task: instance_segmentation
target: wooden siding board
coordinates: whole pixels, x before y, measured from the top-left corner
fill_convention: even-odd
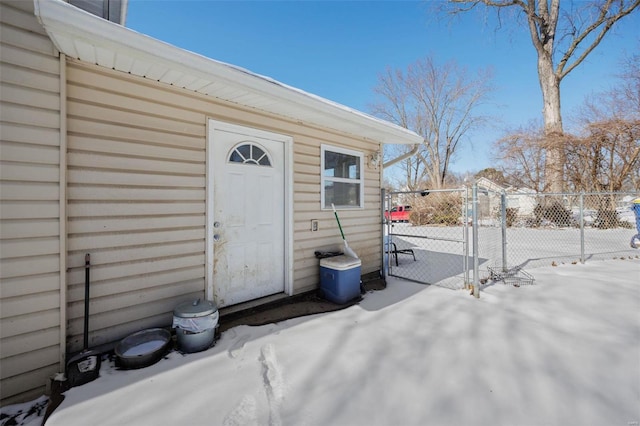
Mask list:
[[[59,215],[59,205],[57,201],[11,201],[3,200],[0,206],[0,216],[3,220],[16,219],[57,219]],[[4,237],[4,232],[0,232],[0,237]]]
[[[82,137],[88,138],[92,137],[103,144],[105,139],[116,141],[136,143],[147,148],[147,154],[163,155],[163,150],[155,151],[156,147],[174,148],[176,153],[185,156],[192,155],[188,150],[196,151],[201,159],[204,155],[205,149],[205,143],[202,137],[178,134],[171,134],[153,129],[147,129],[135,127],[135,122],[130,125],[122,125],[86,120],[79,118],[68,118],[69,148],[78,150],[85,149]],[[118,145],[104,147],[102,149],[117,149]],[[128,149],[136,150],[135,146],[127,146]]]
[[[7,345],[2,352],[2,358],[6,358],[57,345],[59,338],[59,329],[55,327],[50,329],[39,330],[35,332],[11,337],[4,340],[4,344]]]
[[[56,255],[59,251],[59,240],[56,236],[52,238],[24,239],[0,240],[0,252],[2,252],[3,259],[7,259],[23,257],[46,255]]]
[[[4,358],[2,360],[3,364],[3,368],[0,374],[2,379],[26,373],[32,370],[31,365],[48,365],[57,362],[59,348],[57,345],[31,351],[15,356]]]
[[[19,29],[30,32],[44,34],[43,29],[33,17],[33,13],[28,11],[15,8],[16,5],[11,5],[10,3],[0,5],[0,22],[4,25],[8,25],[19,28]]]
[[[43,109],[37,109],[30,107],[21,105],[2,103],[0,106],[0,113],[3,118],[3,121],[5,121],[17,124],[30,125],[41,127],[53,128],[55,129],[59,128],[59,112]]]
[[[205,180],[204,176],[179,176],[167,174],[148,173],[132,174],[121,173],[116,171],[92,170],[82,170],[68,169],[68,181],[70,185],[77,184],[90,184],[122,186],[141,187],[170,187],[177,188],[181,187],[194,188],[205,188]]]
[[[141,277],[149,274],[156,275],[167,272],[185,269],[190,269],[204,265],[204,253],[188,253],[179,257],[156,258],[133,262],[126,263],[126,262],[95,266],[91,270],[91,279],[94,284],[98,286],[101,281],[111,280],[126,279],[129,277]],[[71,291],[74,285],[84,286],[84,270],[80,268],[74,268],[68,274],[68,283],[70,291],[68,298],[69,302],[81,301],[83,299],[72,299],[72,295],[76,294]]]
[[[180,202],[156,202],[152,201],[132,202],[110,202],[106,203],[89,201],[85,202],[74,201],[69,203],[68,208],[69,217],[118,217],[151,216],[183,215],[204,214],[206,205],[202,202],[188,202],[184,201]],[[69,232],[73,233],[73,227]]]
[[[159,286],[164,286],[182,282],[191,282],[202,279],[204,272],[204,268],[201,264],[191,267],[166,271],[156,271],[152,273],[134,277],[127,277],[93,283],[91,290],[91,297],[98,298],[111,296],[123,293],[123,289],[133,292],[140,291]],[[71,301],[79,301],[84,299],[84,287],[78,283],[69,288],[68,299]]]
[[[26,2],[23,0],[2,0],[0,6],[5,7],[10,7],[22,11],[26,12],[30,15],[33,15],[34,11],[34,6],[32,2]],[[40,32],[44,33],[44,29],[40,29]]]
[[[81,87],[70,83],[67,88],[68,99],[84,103],[97,105],[137,112],[142,111],[151,116],[162,117],[172,120],[183,122],[200,124],[204,122],[205,118],[204,114],[176,107],[170,104],[162,104],[144,99],[133,98],[130,93],[113,93],[107,89],[109,86],[99,88],[85,87]]]
[[[54,146],[33,145],[24,143],[6,142],[4,140],[0,140],[0,150],[2,157],[2,161],[39,164],[59,165],[59,148]]]
[[[56,290],[51,292],[40,292],[38,293],[10,298],[3,297],[0,301],[0,318],[7,318],[27,314],[36,313],[43,309],[54,309],[59,308],[59,296]]]
[[[146,172],[163,173],[190,176],[204,176],[205,172],[205,167],[203,162],[199,163],[173,160],[160,160],[119,156],[104,155],[93,153],[81,153],[71,152],[67,155],[69,167],[80,168],[90,168],[100,170],[122,171],[128,173],[142,173]]]
[[[104,218],[97,220],[93,218],[88,218],[78,219],[73,221],[73,233],[89,233],[96,234],[118,232],[137,232],[155,230],[163,230],[179,228],[195,228],[199,227],[204,230],[205,222],[205,217],[203,213],[198,215],[155,217],[139,217],[133,218],[129,217],[112,219]]]
[[[319,172],[319,163],[318,165],[312,164],[306,164],[298,162],[294,163],[294,174],[305,174],[309,175],[318,176]]]
[[[2,258],[0,261],[0,278],[4,279],[8,278],[49,273],[59,271],[59,257],[57,253],[53,255],[49,255],[33,256],[17,258]]]
[[[2,43],[49,55],[54,55],[55,49],[50,40],[45,36],[16,27],[8,24],[0,25],[0,39]]]
[[[95,238],[95,236],[82,234],[79,236],[70,236],[68,247],[69,252],[80,251],[90,252],[97,249],[112,248],[143,245],[147,245],[195,240],[199,239],[204,241],[204,228],[195,228],[193,229],[183,229],[163,231],[142,232],[134,234],[129,233],[111,234],[104,235],[100,238]]]
[[[57,281],[59,277],[58,271],[46,274],[25,276],[20,277],[6,278],[0,281],[0,292],[3,298],[7,298],[34,294],[40,292],[54,291],[59,289],[59,285]]]
[[[0,81],[6,84],[10,84],[15,86],[27,88],[47,93],[58,94],[60,84],[58,75],[35,71],[31,69],[18,66],[11,64],[0,62]]]
[[[28,51],[23,48],[9,45],[4,43],[1,44],[2,54],[2,62],[16,66],[21,68],[35,71],[41,73],[56,75],[59,73],[59,61],[57,57],[37,52]]]
[[[319,158],[321,151],[320,144],[314,141],[304,137],[296,138],[295,152],[296,158],[301,158],[306,157],[315,158],[319,165]]]
[[[297,173],[295,179],[294,185],[306,184],[309,185],[315,185],[318,191],[320,191],[320,183],[321,181],[319,172],[317,173]],[[318,168],[319,171],[319,165]]]
[[[0,139],[7,144],[26,144],[38,146],[44,146],[59,148],[59,130],[56,128],[40,128],[14,123],[3,122],[0,128]]]
[[[27,88],[11,84],[1,83],[0,86],[0,91],[4,102],[19,103],[26,106],[55,110],[59,107],[60,103],[59,95],[57,93],[47,92],[30,88]]]
[[[114,325],[100,320],[103,313],[110,314],[129,307],[135,307],[142,312],[146,311],[147,304],[152,304],[157,301],[161,300],[181,298],[185,293],[190,293],[202,291],[204,284],[202,278],[190,281],[174,283],[162,286],[155,286],[139,291],[132,291],[127,294],[122,292],[92,300],[91,305],[91,312],[96,320],[92,322],[92,329],[94,330]],[[71,325],[70,330],[72,334],[82,333],[81,323],[83,320],[84,304],[83,300],[76,303],[72,302],[69,304],[68,319]],[[175,308],[175,304],[170,310],[171,311]],[[80,325],[79,329],[74,327]]]
[[[29,182],[48,182],[55,183],[59,182],[59,168],[57,165],[39,164],[15,163],[9,162],[2,160],[4,161],[0,161],[0,180],[6,181]]]
[[[126,247],[119,247],[99,250],[94,252],[101,264],[107,264],[121,262],[149,261],[149,260],[166,258],[194,254],[203,254],[205,250],[205,242],[203,238],[193,240],[186,240],[169,243],[163,243],[148,245],[142,245]],[[71,252],[68,257],[68,262],[69,268],[84,268],[83,256],[84,252]],[[204,268],[204,264],[199,266]]]
[[[135,113],[118,109],[112,106],[94,105],[69,99],[67,107],[69,116],[74,117],[79,117],[116,124],[141,128],[160,130],[180,135],[195,136],[204,137],[205,127],[204,121],[200,124],[195,124],[188,122],[177,122],[166,117],[151,116],[141,112]]]
[[[55,182],[44,183],[42,182],[28,182],[6,181],[0,181],[0,196],[3,201],[55,201],[59,200],[60,194],[59,185]]]
[[[143,157],[166,160],[190,162],[191,163],[203,163],[204,151],[200,149],[196,150],[184,149],[184,147],[168,147],[155,144],[139,143],[128,141],[121,141],[113,139],[113,133],[104,133],[105,136],[99,138],[95,137],[87,137],[70,135],[68,139],[68,145],[69,149],[77,152],[89,152],[99,154],[105,154],[116,155],[139,158]]]
[[[130,200],[147,201],[162,200],[185,201],[199,201],[203,200],[205,196],[205,192],[204,188],[183,188],[179,189],[170,187],[145,188],[133,187],[118,187],[74,184],[68,187],[67,193],[70,200],[76,200],[91,201],[95,200],[110,201],[120,201],[122,202]]]
[[[34,238],[57,237],[59,236],[59,222],[57,219],[53,220],[47,219],[42,220],[38,219],[32,220],[4,220],[0,221],[1,231],[1,235],[3,239],[20,238]]]
[[[0,336],[2,339],[22,334],[34,332],[53,327],[58,327],[60,318],[58,309],[42,311],[35,314],[21,315],[8,318],[0,319]]]

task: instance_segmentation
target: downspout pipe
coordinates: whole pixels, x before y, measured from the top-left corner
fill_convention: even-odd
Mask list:
[[[59,183],[59,279],[60,283],[59,294],[59,308],[60,312],[59,337],[59,355],[60,371],[65,371],[66,361],[66,343],[67,335],[66,331],[67,315],[67,284],[66,273],[67,265],[66,261],[67,251],[67,212],[66,208],[67,202],[67,96],[66,73],[66,55],[59,53],[60,87],[60,102],[59,107],[60,121],[59,174],[60,178]]]
[[[404,154],[385,163],[383,163],[382,168],[387,168],[414,155],[417,153],[421,145],[419,144],[414,144],[412,150]]]

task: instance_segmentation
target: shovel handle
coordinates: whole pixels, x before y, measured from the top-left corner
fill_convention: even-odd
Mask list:
[[[345,238],[341,225],[336,209],[334,204],[332,203],[333,212],[339,227],[340,232],[343,240],[346,242]]]
[[[89,291],[90,279],[90,255],[88,252],[85,256],[85,290],[84,313],[84,324],[83,341],[84,351],[88,350],[89,316],[89,311],[90,295]]]

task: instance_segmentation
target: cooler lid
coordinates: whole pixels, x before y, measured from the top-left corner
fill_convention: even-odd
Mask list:
[[[174,315],[178,317],[187,318],[201,317],[206,316],[212,314],[217,311],[217,307],[215,303],[211,301],[203,300],[199,298],[198,299],[191,301],[184,302],[178,305],[174,310]]]
[[[355,267],[361,266],[361,260],[359,259],[344,255],[342,255],[320,259],[320,266],[338,270],[346,270],[351,269]]]

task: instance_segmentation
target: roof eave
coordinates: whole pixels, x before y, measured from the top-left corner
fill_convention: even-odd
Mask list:
[[[386,144],[418,144],[423,142],[422,137],[412,131],[353,109],[235,66],[211,59],[177,47],[100,18],[60,0],[34,0],[35,14],[58,50],[70,57],[146,78],[275,114],[304,123],[325,127]]]

